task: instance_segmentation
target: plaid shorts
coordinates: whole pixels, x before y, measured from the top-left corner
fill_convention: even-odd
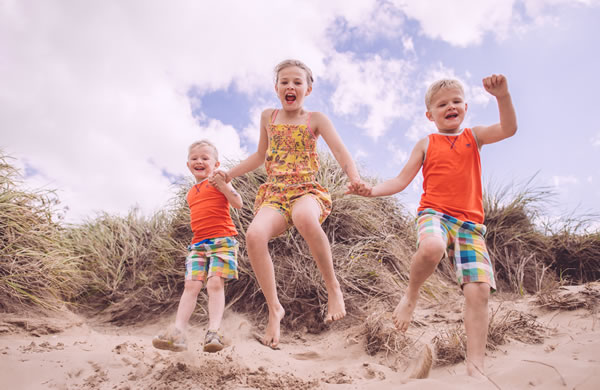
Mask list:
[[[218,276],[227,280],[234,279],[238,279],[237,258],[238,243],[236,239],[232,237],[222,237],[216,238],[206,239],[188,246],[188,254],[186,258],[186,263],[185,280],[191,280],[204,281],[213,276]]]
[[[417,214],[416,225],[418,234],[417,245],[427,236],[439,236],[446,244],[449,257],[453,262],[457,280],[460,285],[472,282],[484,282],[490,285],[492,292],[496,290],[493,267],[485,242],[486,225],[469,222],[464,222],[446,214],[441,213],[431,209],[424,209]]]

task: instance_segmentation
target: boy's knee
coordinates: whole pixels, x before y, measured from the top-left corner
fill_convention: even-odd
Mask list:
[[[419,247],[417,252],[421,258],[425,261],[431,262],[436,264],[440,262],[444,255],[446,248],[445,243],[440,239],[434,238],[430,238],[422,241],[419,245]]]
[[[208,279],[206,285],[207,291],[209,295],[214,293],[218,293],[222,291],[224,288],[224,281],[221,277],[217,276],[213,276]]]
[[[203,283],[202,281],[196,280],[186,280],[184,286],[184,292],[187,292],[193,294],[198,295],[202,289]]]
[[[472,282],[466,283],[463,287],[463,293],[468,304],[487,305],[489,299],[490,291],[490,287],[488,283],[482,282]]]

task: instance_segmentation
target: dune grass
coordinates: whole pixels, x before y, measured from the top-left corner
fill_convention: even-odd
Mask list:
[[[153,318],[160,314],[174,312],[183,288],[184,257],[192,235],[185,195],[192,183],[187,182],[175,187],[173,200],[154,216],[143,216],[135,210],[124,216],[101,214],[78,225],[66,225],[56,221],[58,201],[51,191],[34,191],[23,188],[20,173],[3,154],[0,163],[0,310],[8,312],[23,307],[58,308],[66,304],[118,324],[128,324]],[[374,312],[374,307],[389,311],[398,301],[406,286],[411,257],[416,246],[413,219],[396,198],[366,198],[345,195],[345,174],[329,154],[322,154],[319,181],[331,191],[334,210],[322,226],[331,244],[335,270],[344,293],[349,315],[362,321]],[[499,290],[523,294],[551,289],[562,283],[579,283],[598,279],[600,253],[598,233],[582,233],[579,225],[572,223],[553,234],[536,223],[550,194],[547,189],[528,186],[518,189],[508,186],[499,190],[486,191],[485,202],[488,246],[496,269]],[[306,328],[309,332],[321,332],[328,299],[323,281],[305,242],[292,227],[283,235],[270,241],[269,247],[274,263],[280,299],[287,313],[282,326],[290,329]],[[240,244],[239,263],[240,279],[226,286],[228,308],[251,315],[260,323],[266,318],[266,305],[247,257],[245,242],[245,232],[253,217],[252,207],[258,186],[267,178],[264,170],[259,169],[234,180],[233,184],[243,197],[245,207],[231,212],[238,231]],[[444,300],[460,292],[454,281],[451,263],[446,259],[423,287],[422,296],[425,300]],[[199,319],[205,317],[204,295],[196,312]],[[371,318],[374,330],[381,319]]]
[[[10,158],[0,152],[0,312],[13,312],[40,307],[44,309],[58,309],[79,293],[85,283],[79,271],[81,259],[69,251],[64,229],[52,218],[57,215],[57,202],[54,192],[39,190],[34,191],[23,189],[22,176],[12,163]]]

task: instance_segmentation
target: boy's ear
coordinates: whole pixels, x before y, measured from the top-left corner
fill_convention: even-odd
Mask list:
[[[465,112],[466,112],[468,108],[468,105],[465,101]]]
[[[432,114],[428,111],[427,110],[425,114],[426,116],[430,121],[434,121]]]
[[[216,161],[215,166],[215,168],[218,168],[220,166],[220,162],[218,161]]]
[[[307,90],[305,97],[306,96],[310,95],[310,94],[312,91],[312,85],[308,87]]]

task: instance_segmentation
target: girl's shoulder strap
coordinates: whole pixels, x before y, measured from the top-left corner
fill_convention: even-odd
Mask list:
[[[315,139],[317,138],[315,134],[310,125],[311,116],[312,112],[309,111],[307,117],[307,128],[310,133]]]
[[[272,125],[274,122],[277,116],[279,110],[278,109],[274,109],[271,115],[270,124]]]

